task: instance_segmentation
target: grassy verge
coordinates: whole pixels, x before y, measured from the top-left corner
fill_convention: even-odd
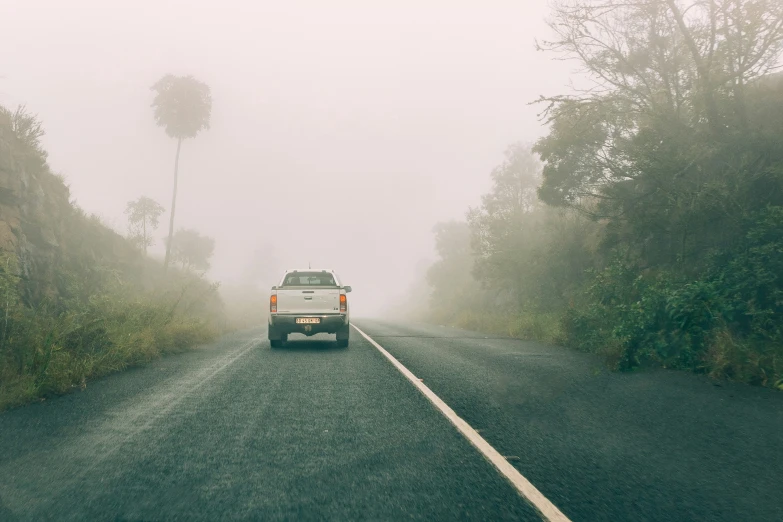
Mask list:
[[[783,345],[776,343],[753,343],[747,340],[740,339],[724,327],[713,334],[705,354],[704,360],[706,369],[712,377],[722,378],[759,385],[772,387],[783,391]]]
[[[464,310],[451,314],[435,313],[430,316],[430,322],[452,326],[459,328],[497,335],[502,335],[524,340],[537,341],[550,344],[561,344],[564,338],[559,314],[531,311],[524,311],[501,314],[470,310]]]
[[[578,342],[568,335],[569,323],[558,313],[524,312],[497,314],[470,310],[448,313],[431,313],[427,318],[429,322],[490,334],[509,336],[518,339],[570,346],[579,350],[594,353],[604,360],[608,368],[615,370],[623,370],[637,366],[627,364],[627,348],[620,339],[604,332],[595,332],[601,339],[592,343]],[[705,352],[691,370],[707,374],[716,379],[725,379],[783,390],[783,346],[775,343],[755,343],[741,339],[724,328],[709,336],[705,346]],[[659,360],[649,360],[648,364],[679,369],[678,365],[668,365]]]
[[[219,332],[213,321],[194,314],[183,298],[185,290],[177,297],[155,294],[130,297],[127,292],[117,291],[91,299],[79,306],[72,304],[59,310],[45,305],[32,309],[21,306],[11,306],[2,311],[2,336],[0,340],[0,410],[85,387],[89,380],[136,365],[143,364],[164,354],[181,352],[214,339]]]

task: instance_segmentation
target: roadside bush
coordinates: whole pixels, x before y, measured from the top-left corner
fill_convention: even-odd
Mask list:
[[[583,350],[607,355],[611,366],[624,370],[652,362],[666,367],[691,369],[755,384],[772,385],[783,376],[783,314],[783,207],[769,207],[750,217],[745,241],[728,255],[713,257],[706,273],[698,279],[689,281],[670,272],[646,273],[617,259],[603,270],[594,272],[592,281],[581,297],[579,304],[568,309],[563,318],[563,326],[568,344]]]
[[[683,283],[669,273],[653,275],[636,275],[637,271],[616,261],[604,270],[596,273],[593,281],[587,290],[587,305],[578,309],[572,308],[566,314],[563,322],[569,344],[584,350],[594,352],[608,352],[613,358],[612,365],[621,370],[654,362],[669,367],[698,369],[704,347],[713,328],[722,304],[713,286],[702,281]]]
[[[7,321],[2,323],[2,347],[0,351],[0,410],[46,396],[84,387],[89,379],[115,372],[133,365],[144,364],[165,353],[178,353],[212,340],[219,332],[215,324],[184,311],[181,306],[188,293],[178,295],[178,299],[169,299],[153,294],[133,296],[127,288],[119,287],[109,293],[94,297],[86,303],[70,303],[66,310],[58,313],[52,304],[46,303],[35,309],[28,308],[19,303],[0,308]]]
[[[603,256],[593,254],[591,262],[602,267],[584,270],[583,283],[578,285],[578,277],[564,294],[568,301],[558,306],[536,299],[527,305],[516,304],[506,289],[483,286],[470,278],[470,250],[462,242],[450,251],[441,252],[441,260],[432,270],[449,277],[431,279],[435,292],[431,301],[429,321],[487,333],[566,345],[602,356],[612,369],[625,370],[651,365],[689,370],[760,385],[783,387],[783,260],[783,207],[771,205],[747,215],[737,226],[747,232],[731,250],[705,253],[701,268],[684,270],[681,264],[652,268],[643,266],[643,261],[632,250],[618,246]],[[546,251],[541,260],[541,266],[553,267]],[[555,276],[540,270],[538,278],[549,279]],[[559,251],[553,251],[552,256],[559,257]],[[537,303],[548,307],[536,309]]]

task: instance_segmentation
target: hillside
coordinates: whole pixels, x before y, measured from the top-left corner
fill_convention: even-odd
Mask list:
[[[40,143],[43,132],[37,120],[22,109],[13,112],[0,107],[0,409],[51,394],[86,386],[88,379],[146,361],[163,353],[183,350],[210,339],[225,327],[224,305],[217,292],[217,286],[192,273],[172,270],[165,274],[160,264],[146,257],[132,243],[70,202],[70,191],[62,178],[52,174]]]

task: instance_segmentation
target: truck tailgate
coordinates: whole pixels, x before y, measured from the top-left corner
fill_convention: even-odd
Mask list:
[[[339,298],[340,292],[338,288],[330,289],[279,289],[277,292],[277,314],[302,314],[309,315],[326,314],[339,313]]]

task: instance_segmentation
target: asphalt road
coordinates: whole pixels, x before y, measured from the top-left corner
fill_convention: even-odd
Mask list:
[[[271,350],[262,329],[228,336],[215,344],[91,383],[85,390],[0,414],[0,520],[418,520],[540,520],[533,508],[409,381],[375,348],[354,331],[348,349],[338,349],[332,342],[294,337],[285,349]],[[716,386],[703,377],[664,371],[624,374],[607,373],[596,358],[558,348],[433,326],[357,320],[357,324],[433,390],[572,520],[783,520],[783,393],[740,385]]]

